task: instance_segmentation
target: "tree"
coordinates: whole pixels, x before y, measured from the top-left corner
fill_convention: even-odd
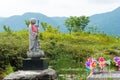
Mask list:
[[[25,20],[25,23],[27,27],[29,27],[30,21],[29,20]]]
[[[89,17],[84,16],[80,16],[82,17],[79,17],[79,20],[81,23],[80,22],[81,26],[81,30],[84,30],[86,26],[87,26],[90,21],[89,22]]]
[[[48,32],[52,32],[56,33],[59,32],[59,26],[53,27],[52,25],[45,22],[41,22],[42,27],[44,31]]]
[[[71,15],[71,17],[66,19],[65,21],[65,25],[69,32],[71,33],[73,29],[74,23],[74,21],[73,23],[74,19]]]
[[[78,17],[76,16],[71,16],[65,20],[65,25],[68,30],[70,33],[75,32],[84,31],[84,30],[86,26],[87,24],[88,26],[89,21],[89,17],[83,16]]]
[[[92,25],[88,27],[88,32],[91,33],[98,33],[100,31],[97,31],[97,26],[96,25]]]
[[[41,22],[42,27],[45,32],[47,28],[47,26],[48,24],[44,22]]]
[[[8,33],[8,34],[12,33],[12,31],[9,26],[5,25],[3,25],[3,27],[4,31]]]
[[[59,31],[59,26],[54,27],[50,24],[48,24],[46,30],[48,32],[54,33],[58,33]]]

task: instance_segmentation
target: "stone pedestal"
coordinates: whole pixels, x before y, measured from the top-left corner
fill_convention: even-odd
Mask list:
[[[46,58],[26,58],[28,59],[24,59],[23,62],[23,70],[41,70],[49,68],[48,67],[48,62]]]

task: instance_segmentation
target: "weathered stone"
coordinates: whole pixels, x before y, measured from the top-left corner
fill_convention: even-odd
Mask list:
[[[17,71],[15,72],[10,74],[3,79],[4,80],[25,80],[23,79],[32,80],[53,80],[57,79],[57,75],[55,70],[48,68],[49,69],[41,70],[29,70],[23,71],[25,70]]]
[[[90,74],[87,78],[87,80],[120,80],[120,71],[111,71],[113,72],[108,72],[95,74]]]
[[[29,51],[27,51],[27,56],[30,58],[35,57],[39,57],[44,56],[44,52],[41,50],[39,50],[35,52]]]

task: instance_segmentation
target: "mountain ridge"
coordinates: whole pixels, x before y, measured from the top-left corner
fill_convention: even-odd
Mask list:
[[[92,25],[96,25],[98,28],[98,30],[103,31],[108,34],[112,34],[119,35],[120,33],[118,30],[120,30],[120,25],[119,27],[120,23],[120,20],[119,22],[120,16],[119,17],[120,11],[120,7],[118,7],[118,8],[112,11],[106,13],[98,14],[94,15],[90,17],[90,21],[89,26]]]
[[[0,31],[3,31],[2,26],[5,25],[11,26],[9,27],[13,30],[21,30],[26,28],[25,22],[23,21],[28,20],[29,20],[29,19],[34,17],[35,18],[41,22],[45,22],[49,24],[52,24],[54,26],[58,26],[59,24],[62,25],[64,24],[60,23],[57,22],[59,22],[59,18],[58,21],[54,20],[56,17],[51,18],[53,17],[47,17],[46,15],[39,13],[28,12],[26,13],[25,13],[21,15],[17,15],[11,16],[5,19],[4,18],[0,18]],[[60,19],[60,22],[62,21],[62,22],[66,19],[65,18],[61,18],[63,19]],[[63,29],[61,28],[60,28],[61,30]]]
[[[59,26],[60,26],[60,31],[63,32],[67,32],[67,30],[64,24],[65,20],[68,17],[59,17],[57,16],[53,17],[49,17],[45,15],[38,12],[39,13],[30,12],[26,12],[28,13],[25,13],[21,15],[16,15],[5,18],[4,17],[0,17],[0,31],[5,31],[2,28],[3,25],[7,25],[11,27],[10,28],[13,30],[18,30],[16,31],[20,30],[25,29],[27,28],[24,21],[34,17],[35,18],[41,22],[39,23],[44,22],[45,22],[54,26],[54,27]],[[99,14],[95,14],[91,16],[90,17],[90,24],[89,22],[88,26],[94,25],[97,26],[98,30],[99,31],[103,31],[108,34],[119,35],[120,33],[120,19],[119,21],[120,17],[119,15],[120,13],[120,7],[117,8],[112,11],[107,12]]]

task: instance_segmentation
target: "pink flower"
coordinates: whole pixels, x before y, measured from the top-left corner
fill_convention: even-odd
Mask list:
[[[103,57],[100,57],[99,60],[99,62],[101,62],[105,61]]]

